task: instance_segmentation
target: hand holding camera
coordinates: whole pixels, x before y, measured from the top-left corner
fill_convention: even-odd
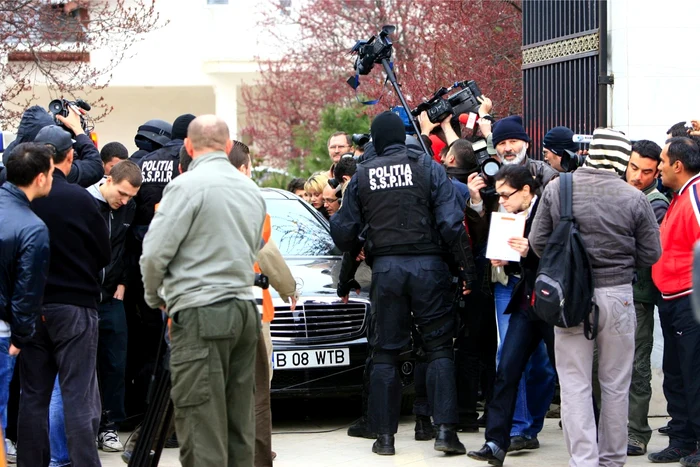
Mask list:
[[[479,117],[483,117],[484,115],[488,115],[492,112],[493,105],[492,101],[487,97],[482,95],[476,98],[481,105],[479,106],[478,113]]]
[[[478,173],[474,173],[468,176],[468,184],[467,184],[470,194],[471,204],[479,204],[482,200],[480,190],[487,187],[486,181]]]
[[[68,113],[67,117],[60,114],[55,115],[56,120],[71,131],[75,135],[84,134],[82,126],[81,117],[81,113],[73,104],[67,105]]]
[[[435,122],[435,123],[430,120],[428,116],[427,111],[422,111],[419,116],[419,123],[421,131],[421,134],[426,135],[430,135],[434,129],[440,126],[440,122]]]

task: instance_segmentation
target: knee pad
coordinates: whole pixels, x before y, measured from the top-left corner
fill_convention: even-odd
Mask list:
[[[372,360],[374,364],[386,364],[394,366],[398,366],[398,351],[374,350]]]

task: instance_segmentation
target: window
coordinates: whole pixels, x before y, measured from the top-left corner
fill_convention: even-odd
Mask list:
[[[210,5],[228,5],[228,0],[207,0],[207,4]]]
[[[336,249],[326,225],[314,215],[301,200],[295,200],[266,197],[267,212],[270,214],[272,227],[272,239],[278,247],[283,256],[334,256],[342,254]]]

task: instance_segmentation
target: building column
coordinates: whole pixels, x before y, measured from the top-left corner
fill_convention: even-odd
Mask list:
[[[224,120],[229,128],[231,139],[238,139],[238,104],[237,100],[239,87],[237,81],[232,80],[215,80],[214,84],[215,100],[215,109],[216,115]]]

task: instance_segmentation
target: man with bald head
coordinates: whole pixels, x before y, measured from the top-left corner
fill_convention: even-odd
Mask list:
[[[231,165],[227,156],[232,146],[227,125],[213,114],[197,117],[190,123],[184,145],[192,160],[187,172],[169,183],[143,243],[143,254],[140,261],[146,301],[150,307],[165,309],[170,317],[172,398],[175,408],[175,419],[182,465],[253,466],[255,433],[254,414],[254,379],[255,351],[260,330],[260,320],[252,292],[254,281],[253,265],[260,246],[266,207],[258,187]]]

